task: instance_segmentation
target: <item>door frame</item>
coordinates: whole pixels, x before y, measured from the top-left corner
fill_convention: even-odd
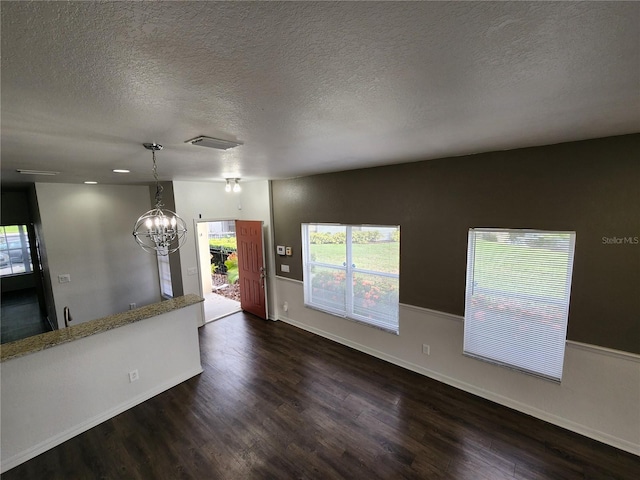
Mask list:
[[[234,222],[234,226],[237,218],[221,218],[215,217],[217,218],[198,218],[193,220],[193,229],[195,241],[196,258],[199,293],[202,298],[204,298],[203,284],[202,279],[203,272],[201,267],[202,263],[200,252],[200,241],[198,235],[198,224],[202,223],[221,222],[229,221],[230,222]],[[204,326],[207,322],[205,316],[205,307],[204,302],[200,302],[202,323],[202,324],[197,327]]]

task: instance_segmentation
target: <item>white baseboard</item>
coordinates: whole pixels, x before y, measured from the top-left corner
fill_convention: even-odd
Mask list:
[[[2,461],[0,473],[3,473],[70,439],[139,404],[203,372],[202,368],[200,367],[194,371],[187,372],[135,397],[64,431],[37,444]]]
[[[279,320],[362,352],[423,375],[459,389],[542,420],[609,445],[640,456],[640,445],[635,444],[594,429],[551,414],[501,395],[479,388],[475,386],[435,372],[424,367],[349,340],[331,333],[280,315]]]

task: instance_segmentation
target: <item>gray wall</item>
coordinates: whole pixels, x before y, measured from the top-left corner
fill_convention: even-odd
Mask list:
[[[142,250],[136,243],[132,235],[133,226],[137,218],[150,208],[148,186],[107,185],[88,185],[35,183],[42,226],[42,237],[46,242],[46,249],[59,327],[62,326],[63,308],[69,306],[73,319],[73,325],[127,310],[131,302],[143,306],[161,301],[156,257]],[[59,283],[58,275],[70,274],[71,283]]]
[[[459,315],[464,315],[467,233],[470,227],[528,228],[547,230],[575,230],[577,235],[568,334],[571,340],[632,352],[640,353],[640,299],[637,293],[640,282],[640,244],[603,244],[603,237],[640,237],[640,162],[640,134],[594,140],[349,171],[272,182],[275,245],[294,246],[294,257],[276,259],[278,275],[302,281],[302,266],[300,224],[307,222],[331,222],[361,224],[399,224],[401,228],[401,275],[400,302]],[[290,264],[290,274],[281,272],[281,263]]]

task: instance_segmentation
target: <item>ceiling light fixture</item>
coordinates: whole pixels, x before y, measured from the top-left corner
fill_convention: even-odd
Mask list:
[[[242,142],[233,141],[204,136],[200,136],[186,141],[185,143],[190,143],[194,145],[216,149],[225,150],[236,147],[243,144]]]
[[[52,176],[57,175],[61,172],[55,171],[34,170],[24,169],[17,169],[16,172],[27,175],[41,175]]]
[[[84,184],[91,185],[95,185],[98,183],[95,181],[85,181]]]
[[[126,169],[113,169],[113,172],[116,173],[123,174],[130,173],[130,170]]]
[[[133,234],[136,241],[145,251],[165,256],[178,250],[184,243],[186,239],[186,223],[175,213],[169,210],[162,210],[162,194],[163,188],[159,183],[155,156],[155,152],[163,149],[162,145],[154,143],[143,143],[145,148],[152,151],[153,167],[153,173],[156,184],[155,208],[141,215],[134,225]]]
[[[226,181],[225,190],[226,193],[232,192],[237,193],[241,191],[241,188],[239,183],[240,179],[241,178],[226,178],[225,181]],[[232,186],[232,182],[233,180],[233,184]]]

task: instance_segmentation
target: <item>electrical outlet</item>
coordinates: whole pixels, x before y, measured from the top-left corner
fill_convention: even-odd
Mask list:
[[[424,344],[423,343],[422,350],[423,354],[428,355],[430,355],[430,345]]]
[[[283,304],[283,310],[286,312],[288,312],[288,302],[285,301]]]
[[[129,372],[129,377],[130,383],[131,383],[138,380],[139,378],[139,373],[137,369]]]
[[[135,309],[137,305],[135,304],[137,303],[130,303],[129,306],[129,310],[131,310]]]

